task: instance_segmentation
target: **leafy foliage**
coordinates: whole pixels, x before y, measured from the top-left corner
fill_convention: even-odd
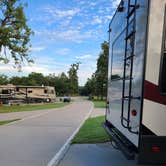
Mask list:
[[[0,76],[0,85],[8,84],[9,81],[7,76],[3,74],[1,75]]]
[[[34,34],[33,33],[27,24],[27,20],[25,15],[24,13],[24,9],[25,5],[21,4],[18,0],[0,0],[0,61],[4,61],[3,62],[8,64],[9,60],[13,59],[15,63],[15,66],[20,68],[22,63],[25,59],[28,63],[33,62],[33,60],[29,58],[28,53],[29,48],[30,46],[28,44],[30,40],[30,35]]]
[[[94,73],[90,79],[89,77],[85,85],[85,92],[84,92],[86,95],[91,94],[93,97],[96,93],[96,78]]]
[[[69,85],[70,93],[73,94],[78,94],[78,78],[77,73],[79,68],[79,64],[81,63],[74,63],[76,64],[72,64],[71,67],[68,72],[69,78]]]
[[[0,83],[1,85],[5,85],[9,83],[14,85],[18,85],[35,86],[41,86],[43,85],[47,86],[51,86],[55,87],[56,92],[58,96],[69,95],[74,95],[78,94],[79,89],[78,84],[78,78],[77,74],[79,67],[79,63],[74,63],[76,64],[72,64],[71,67],[68,72],[68,75],[67,75],[63,72],[57,76],[55,74],[51,74],[47,76],[45,76],[41,73],[32,72],[27,76],[17,77],[19,76],[14,76],[10,78],[9,78],[5,75],[0,75]]]
[[[91,78],[89,78],[85,85],[85,87],[84,92],[92,95],[96,95],[102,99],[103,99],[104,96],[106,96],[107,79],[108,71],[108,50],[109,52],[108,42],[104,41],[101,45],[101,50],[102,50],[100,54],[99,55],[97,62],[97,69],[95,73],[93,74]]]
[[[101,99],[103,99],[103,96],[106,96],[107,79],[108,71],[108,55],[109,47],[107,42],[105,40],[101,45],[102,51],[99,56],[98,60],[97,61],[97,69],[95,73],[96,79],[96,90],[97,96],[101,96]]]

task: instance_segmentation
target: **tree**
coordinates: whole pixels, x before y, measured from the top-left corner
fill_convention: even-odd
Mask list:
[[[6,75],[2,74],[1,76],[0,74],[0,85],[5,85],[9,83],[8,77]]]
[[[63,95],[68,95],[70,91],[69,90],[69,79],[63,71],[59,76],[59,79],[61,86],[60,94]]]
[[[69,87],[68,89],[69,85],[69,79],[63,71],[62,73],[57,76],[54,75],[56,74],[50,74],[50,75],[45,77],[45,82],[47,79],[47,84],[44,85],[54,86],[57,94],[59,96],[68,95],[69,93]]]
[[[14,85],[26,85],[24,86],[29,85],[35,85],[30,82],[32,81],[27,78],[29,77],[22,76],[24,77],[13,76],[14,77],[10,78],[10,83]]]
[[[101,45],[102,52],[99,55],[99,57],[97,61],[97,69],[95,73],[96,81],[96,90],[97,96],[101,96],[101,98],[102,100],[105,95],[106,97],[107,85],[107,80],[108,76],[107,78],[108,72],[108,55],[109,49],[108,42],[104,41]]]
[[[81,63],[74,63],[76,64],[72,64],[71,67],[68,72],[69,78],[69,89],[71,94],[78,94],[78,78],[77,73],[79,68],[79,64]]]
[[[96,93],[96,80],[95,75],[94,73],[90,79],[89,77],[85,85],[85,89],[86,89],[84,93],[87,93],[85,94],[89,95],[91,94],[93,97]]]
[[[45,78],[42,73],[39,73],[33,72],[28,75],[29,84],[37,86],[45,85],[46,83]]]
[[[30,35],[34,34],[33,33],[27,24],[27,20],[25,15],[24,12],[24,7],[27,6],[20,3],[19,4],[19,0],[0,0],[0,61],[4,61],[2,62],[7,63],[12,59],[13,59],[17,67],[21,67],[22,62],[25,60],[30,63],[30,62],[34,62],[30,59],[28,55],[28,51],[30,46],[28,44],[30,40]]]

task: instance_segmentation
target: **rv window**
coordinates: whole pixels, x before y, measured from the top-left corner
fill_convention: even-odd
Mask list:
[[[162,53],[161,59],[160,74],[159,85],[160,91],[161,93],[166,95],[166,21],[164,24],[163,40],[163,44]],[[165,13],[165,21],[166,19],[166,11]]]
[[[32,90],[29,90],[28,93],[32,93]]]
[[[44,93],[48,94],[47,93],[47,90],[45,88]]]
[[[2,93],[3,94],[10,94],[10,90],[4,90],[3,88]]]
[[[125,43],[125,35],[126,31],[124,31],[117,37],[119,38],[116,38],[112,46],[112,74],[111,79],[113,80],[117,80],[122,79],[123,75],[124,66],[123,68],[124,61],[124,57]]]
[[[51,93],[54,94],[54,90],[51,90]]]

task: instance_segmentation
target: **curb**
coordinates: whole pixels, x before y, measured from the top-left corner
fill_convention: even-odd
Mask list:
[[[69,149],[71,145],[70,146],[71,141],[78,132],[86,120],[88,119],[92,112],[94,107],[94,105],[95,104],[91,103],[92,105],[90,111],[83,120],[77,128],[73,133],[67,140],[63,146],[61,148],[49,162],[47,165],[48,166],[57,166],[59,163],[63,158]]]

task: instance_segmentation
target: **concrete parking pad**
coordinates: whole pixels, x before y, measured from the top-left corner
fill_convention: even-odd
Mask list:
[[[105,114],[106,109],[104,108],[94,108],[92,113],[90,117],[104,116]]]
[[[76,144],[71,146],[68,152],[65,156],[63,160],[59,163],[59,166],[137,166],[137,165],[136,161],[132,160],[127,160],[124,156],[119,150],[115,150],[110,144],[111,143],[107,143],[103,144]]]

